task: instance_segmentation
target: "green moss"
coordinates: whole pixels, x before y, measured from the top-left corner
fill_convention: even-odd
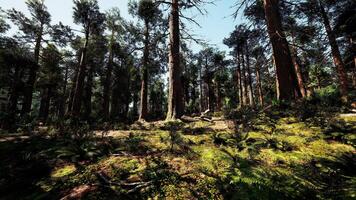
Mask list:
[[[72,165],[67,165],[63,167],[57,169],[52,172],[51,177],[54,178],[61,178],[69,175],[74,173],[77,169],[76,169],[75,165],[71,164]]]

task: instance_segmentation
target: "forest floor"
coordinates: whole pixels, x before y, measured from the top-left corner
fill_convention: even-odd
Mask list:
[[[51,130],[45,129],[33,136],[6,134],[0,134],[0,199],[178,199],[352,199],[356,199],[356,134],[356,114],[327,113],[303,119],[291,112],[271,111],[250,116],[245,122],[213,118],[212,122],[198,121],[182,123],[177,131],[168,128],[164,122],[144,123],[137,123],[119,130],[94,131],[95,137],[88,138],[84,141],[68,140],[57,137],[49,137]]]

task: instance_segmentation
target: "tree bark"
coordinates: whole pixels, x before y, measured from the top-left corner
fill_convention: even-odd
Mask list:
[[[240,52],[238,48],[237,50],[237,69],[236,73],[237,79],[237,84],[239,95],[239,106],[240,108],[244,106],[243,97],[243,88],[242,83],[241,66],[241,61]]]
[[[112,78],[113,64],[113,60],[114,56],[113,53],[113,49],[115,33],[116,32],[112,31],[110,40],[109,53],[108,63],[107,68],[104,86],[103,91],[103,110],[104,120],[108,121],[110,114],[110,105],[111,87]]]
[[[353,37],[351,34],[349,37],[349,40],[353,56],[353,64],[354,64],[352,72],[352,76],[353,88],[356,88],[356,45],[354,44]]]
[[[248,87],[249,103],[251,107],[254,107],[255,106],[253,93],[252,76],[251,70],[250,67],[250,60],[248,47],[247,43],[245,44],[246,50],[246,64],[248,79]]]
[[[321,1],[319,0],[319,4],[321,17],[328,37],[332,55],[335,66],[336,66],[338,78],[339,78],[341,94],[342,94],[342,100],[347,103],[348,97],[348,85],[347,76],[345,70],[345,66],[343,61],[341,57],[340,51],[337,43],[335,34],[330,24],[330,22],[329,18]]]
[[[84,105],[84,114],[85,118],[89,119],[91,115],[92,111],[92,97],[93,91],[92,93],[93,85],[94,67],[95,66],[89,66],[89,71],[88,73],[86,82],[85,87],[85,98],[83,99]]]
[[[79,67],[75,68],[74,76],[72,80],[72,84],[71,89],[69,96],[67,111],[68,116],[70,114],[71,114],[72,109],[73,105],[73,102],[75,93],[76,85],[76,81],[78,77],[79,72],[79,68],[77,68]],[[79,62],[80,64],[80,61]]]
[[[50,104],[52,92],[52,90],[51,86],[48,86],[44,88],[42,92],[40,106],[39,114],[39,118],[45,123],[47,121],[49,113]]]
[[[179,31],[180,33],[179,26],[179,0],[172,0],[171,11],[169,22],[170,39],[169,54],[169,85],[168,106],[168,110],[166,120],[170,120],[179,119],[183,115],[184,111],[184,107],[182,99],[183,94],[182,93],[181,77],[180,60],[180,36]]]
[[[145,120],[147,119],[148,111],[148,73],[149,53],[149,25],[148,21],[145,21],[144,42],[143,62],[143,70],[141,84],[141,90],[140,107],[140,111],[139,120]]]
[[[74,96],[72,106],[71,114],[76,117],[78,117],[80,114],[82,99],[83,92],[84,86],[84,82],[86,75],[86,58],[87,50],[89,42],[89,31],[86,31],[85,37],[85,41],[84,46],[82,52],[81,58],[79,66],[77,80],[76,80]]]
[[[291,49],[292,61],[294,65],[295,70],[297,78],[298,84],[300,91],[301,94],[303,98],[307,96],[306,87],[305,89],[304,79],[301,71],[301,67],[298,60],[298,56],[297,49],[295,47],[295,43],[294,34],[292,34],[292,44]]]
[[[256,66],[256,75],[257,89],[259,97],[259,103],[262,108],[264,105],[264,99],[263,95],[262,84],[260,70],[258,59],[256,58],[257,61]]]
[[[293,70],[293,64],[288,44],[283,31],[279,9],[279,0],[264,0],[264,7],[265,15],[269,37],[272,44],[273,52],[275,63],[276,68],[277,84],[277,98],[280,100],[291,100],[295,98],[296,85],[295,74]]]
[[[244,51],[241,48],[241,64],[242,68],[241,72],[242,76],[241,74],[242,84],[242,90],[243,96],[242,94],[243,105],[247,105],[248,104],[247,100],[248,102],[248,90],[246,72],[246,67]]]

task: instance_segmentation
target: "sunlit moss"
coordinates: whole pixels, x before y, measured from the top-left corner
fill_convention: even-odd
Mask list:
[[[330,156],[336,156],[341,155],[345,153],[353,152],[356,150],[352,146],[335,142],[331,143],[329,143],[323,140],[316,140],[318,141],[311,142],[304,150],[307,154],[311,154],[317,156],[329,157]]]
[[[67,165],[61,168],[59,168],[52,172],[51,177],[54,178],[61,178],[69,175],[73,173],[77,170],[75,166],[76,165]]]

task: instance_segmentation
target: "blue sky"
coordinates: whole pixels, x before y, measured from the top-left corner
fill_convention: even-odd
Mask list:
[[[202,26],[200,27],[193,24],[189,25],[190,30],[200,38],[206,40],[210,44],[215,46],[223,50],[228,51],[228,49],[222,42],[223,38],[227,37],[234,28],[236,24],[240,23],[241,17],[235,20],[230,16],[234,11],[232,7],[235,1],[233,0],[217,0],[214,5],[207,5],[204,7],[208,12],[208,14],[203,16],[194,11],[188,11],[187,14],[195,17],[196,21]],[[73,5],[72,0],[46,0],[46,4],[52,16],[52,22],[56,23],[60,21],[67,25],[77,28],[73,23],[72,16],[72,9]],[[132,19],[127,10],[127,5],[129,0],[98,0],[101,10],[104,11],[116,6],[120,9],[122,16],[126,19]],[[14,8],[25,13],[28,13],[26,7],[25,0],[0,0],[0,7],[3,9],[7,9]],[[191,47],[194,51],[198,51],[200,48],[198,45],[192,44]],[[15,32],[13,29],[11,33]]]

